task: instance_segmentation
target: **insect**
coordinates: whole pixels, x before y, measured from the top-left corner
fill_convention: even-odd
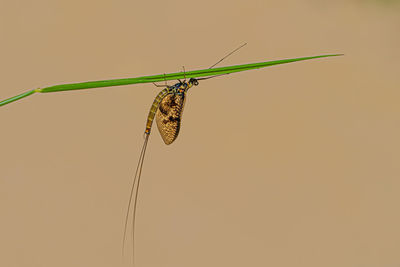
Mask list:
[[[192,87],[198,85],[200,80],[208,79],[223,75],[249,70],[253,70],[270,66],[312,59],[339,56],[344,54],[329,54],[313,56],[252,63],[223,67],[212,68],[242,47],[247,44],[243,45],[234,50],[207,69],[196,70],[187,72],[184,71],[179,73],[172,73],[161,75],[154,75],[131,78],[127,78],[64,84],[55,85],[42,88],[33,89],[10,98],[0,101],[0,107],[27,97],[37,93],[45,93],[105,87],[133,84],[156,82],[164,80],[165,86],[155,85],[158,87],[165,87],[154,100],[148,115],[144,136],[144,141],[137,164],[129,199],[125,222],[122,250],[124,252],[126,237],[128,223],[132,208],[132,238],[133,242],[132,247],[134,252],[134,244],[135,224],[137,204],[140,181],[143,167],[144,160],[153,122],[155,120],[163,141],[168,145],[175,141],[178,135],[180,130],[183,110],[188,90]],[[166,83],[167,80],[177,80],[179,81],[170,87]],[[186,82],[186,76],[191,78]],[[184,78],[184,81],[178,80]]]
[[[169,145],[175,141],[178,136],[180,130],[183,111],[188,91],[191,87],[199,85],[199,80],[204,80],[216,77],[222,75],[215,75],[210,77],[198,78],[190,78],[187,82],[185,77],[184,81],[179,80],[173,86],[153,84],[157,87],[166,87],[161,91],[159,92],[153,102],[148,115],[144,135],[144,142],[140,154],[133,182],[131,189],[125,221],[122,251],[124,254],[127,229],[132,202],[133,200],[132,227],[132,243],[133,254],[134,256],[135,227],[137,203],[141,176],[146,150],[152,127],[153,122],[155,118],[158,129],[163,140],[166,145]],[[247,44],[245,43],[228,54],[210,67],[210,69]],[[183,68],[184,74],[186,70]]]

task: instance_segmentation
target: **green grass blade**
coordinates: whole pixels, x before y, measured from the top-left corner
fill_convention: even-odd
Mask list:
[[[25,93],[5,100],[0,102],[0,106],[10,103],[37,92],[45,93],[52,92],[87,89],[103,87],[107,87],[125,85],[144,83],[158,82],[166,80],[174,80],[188,78],[199,78],[217,75],[227,74],[249,70],[262,68],[270,66],[294,62],[326,57],[339,56],[343,54],[331,54],[329,55],[321,55],[317,56],[296,58],[271,61],[256,63],[237,65],[225,67],[221,67],[210,69],[206,69],[184,72],[186,73],[181,72],[148,76],[144,76],[135,78],[115,79],[110,80],[94,81],[78,83],[66,84],[57,85],[34,90]]]
[[[35,89],[33,90],[31,90],[16,96],[9,98],[0,102],[0,106],[6,105],[7,104],[21,99],[31,95],[35,93],[36,92],[38,92]]]
[[[218,75],[227,74],[249,70],[257,69],[275,65],[307,60],[326,57],[340,56],[344,54],[331,54],[329,55],[321,55],[317,56],[296,58],[271,61],[256,63],[247,64],[230,66],[226,67],[222,67],[210,69],[197,70],[193,71],[185,72],[185,78],[198,78],[211,76]],[[164,79],[164,75],[157,75],[140,77],[140,79],[149,80],[148,82],[152,82],[168,80],[175,80],[184,78],[183,72],[176,73],[166,74]]]

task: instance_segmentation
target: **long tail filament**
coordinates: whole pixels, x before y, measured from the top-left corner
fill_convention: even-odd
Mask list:
[[[147,146],[150,133],[145,133],[144,141],[136,169],[134,179],[131,188],[130,196],[126,214],[125,221],[124,232],[122,244],[122,255],[124,255],[126,239],[127,229],[129,218],[129,216],[132,204],[132,199],[133,201],[132,226],[132,240],[133,260],[134,258],[134,252],[135,230],[135,224],[137,205],[138,195],[139,189],[142,170],[143,165]]]

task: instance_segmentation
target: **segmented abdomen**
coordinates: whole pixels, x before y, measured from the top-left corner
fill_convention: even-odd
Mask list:
[[[145,134],[150,134],[151,129],[152,125],[155,115],[160,103],[166,95],[170,93],[171,89],[167,87],[161,91],[159,93],[154,100],[148,115],[147,120],[145,132]]]

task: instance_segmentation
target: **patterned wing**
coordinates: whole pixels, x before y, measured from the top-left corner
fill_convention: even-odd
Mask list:
[[[157,110],[156,115],[156,123],[162,138],[164,142],[168,145],[172,143],[177,137],[179,133],[182,116],[183,111],[185,102],[185,98],[186,94],[185,93],[181,94],[169,94],[164,97],[161,102]]]

